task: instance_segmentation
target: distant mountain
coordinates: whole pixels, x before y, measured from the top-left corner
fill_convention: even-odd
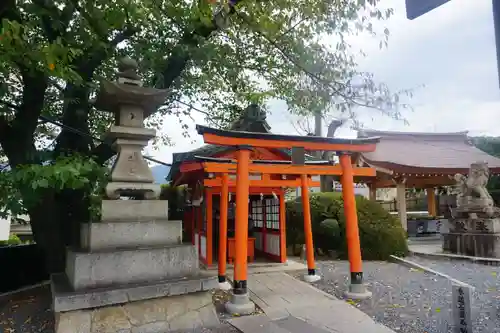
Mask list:
[[[151,167],[155,183],[158,184],[165,184],[167,183],[166,178],[168,176],[171,166],[159,165],[157,166]],[[10,168],[8,164],[4,164],[0,163],[0,172],[10,170]]]
[[[151,168],[156,185],[157,184],[165,184],[167,183],[166,178],[168,175],[171,167],[169,166],[162,165],[158,165]]]

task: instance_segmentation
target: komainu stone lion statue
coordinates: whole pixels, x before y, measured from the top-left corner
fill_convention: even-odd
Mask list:
[[[495,209],[493,200],[486,188],[489,178],[489,169],[487,163],[473,163],[470,167],[468,177],[461,174],[457,174],[452,178],[456,181],[457,199],[457,208],[461,211],[480,212],[484,212],[490,215],[498,211],[498,209]]]
[[[457,186],[459,191],[459,195],[463,197],[478,197],[482,199],[492,199],[486,188],[489,178],[489,169],[487,163],[475,163],[470,166],[468,178],[461,174],[457,174],[453,177],[457,183]]]

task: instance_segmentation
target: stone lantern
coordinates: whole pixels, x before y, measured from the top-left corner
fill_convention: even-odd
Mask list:
[[[217,286],[216,278],[201,272],[199,266],[198,253],[193,245],[182,243],[182,221],[172,221],[168,219],[168,201],[159,199],[160,186],[154,183],[151,171],[141,151],[155,135],[155,130],[144,128],[144,118],[155,112],[168,96],[169,91],[143,87],[137,72],[137,62],[125,57],[119,64],[118,80],[114,82],[103,82],[95,104],[101,111],[114,113],[116,120],[107,135],[112,140],[118,156],[112,168],[110,181],[106,188],[107,199],[102,202],[101,222],[82,224],[80,246],[67,249],[65,273],[54,275],[52,279],[53,307],[56,314],[56,333],[91,333],[104,332],[111,333],[154,332],[215,326],[218,322],[208,290]],[[123,197],[134,198],[140,200],[127,200]]]
[[[109,199],[117,199],[121,196],[138,196],[145,199],[158,199],[160,192],[160,186],[155,184],[151,170],[142,155],[142,149],[147,145],[149,140],[156,136],[156,130],[144,128],[144,119],[156,111],[165,100],[170,91],[144,87],[136,72],[138,63],[129,58],[123,58],[119,65],[118,78],[117,82],[103,82],[95,105],[98,110],[114,113],[115,117],[115,125],[111,127],[107,137],[113,140],[118,156],[114,164],[111,174],[111,180],[105,189]]]

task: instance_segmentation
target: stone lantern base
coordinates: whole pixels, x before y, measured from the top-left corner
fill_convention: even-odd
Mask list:
[[[176,296],[167,296],[137,301],[129,301],[109,306],[61,312],[56,312],[55,332],[60,333],[160,333],[179,330],[189,330],[201,327],[215,327],[220,324],[212,302],[212,294],[208,292],[198,292]],[[101,296],[107,295],[112,297],[118,290],[101,291]],[[81,301],[93,297],[89,295],[82,295]],[[140,289],[129,289],[127,291],[144,292]],[[56,300],[61,301],[63,296],[56,296]],[[166,284],[158,286],[159,289],[165,288]],[[155,285],[145,286],[154,289]]]
[[[66,273],[52,276],[53,307],[56,314],[56,333],[119,333],[160,332],[171,330],[216,326],[219,322],[212,301],[210,290],[218,287],[217,277],[208,276],[200,271],[197,251],[191,244],[182,244],[181,238],[182,228],[182,221],[168,221],[167,216],[167,201],[159,200],[104,200],[102,210],[102,222],[82,225],[81,249],[67,249]]]

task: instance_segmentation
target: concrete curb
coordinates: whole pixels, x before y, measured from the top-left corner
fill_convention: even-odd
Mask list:
[[[50,281],[48,280],[40,283],[24,287],[11,291],[3,293],[0,294],[0,299],[10,296],[14,294],[26,291],[40,287],[45,286],[50,284]]]
[[[445,260],[468,261],[474,263],[493,266],[500,266],[500,259],[492,258],[478,257],[462,255],[442,253],[430,253],[414,251],[410,250],[409,253],[411,255],[416,256],[433,259]]]
[[[431,274],[444,278],[448,280],[454,284],[470,288],[474,291],[474,287],[466,283],[453,278],[452,277],[448,275],[427,267],[406,259],[398,257],[394,255],[390,255],[390,261],[407,267],[421,270],[430,274]]]

